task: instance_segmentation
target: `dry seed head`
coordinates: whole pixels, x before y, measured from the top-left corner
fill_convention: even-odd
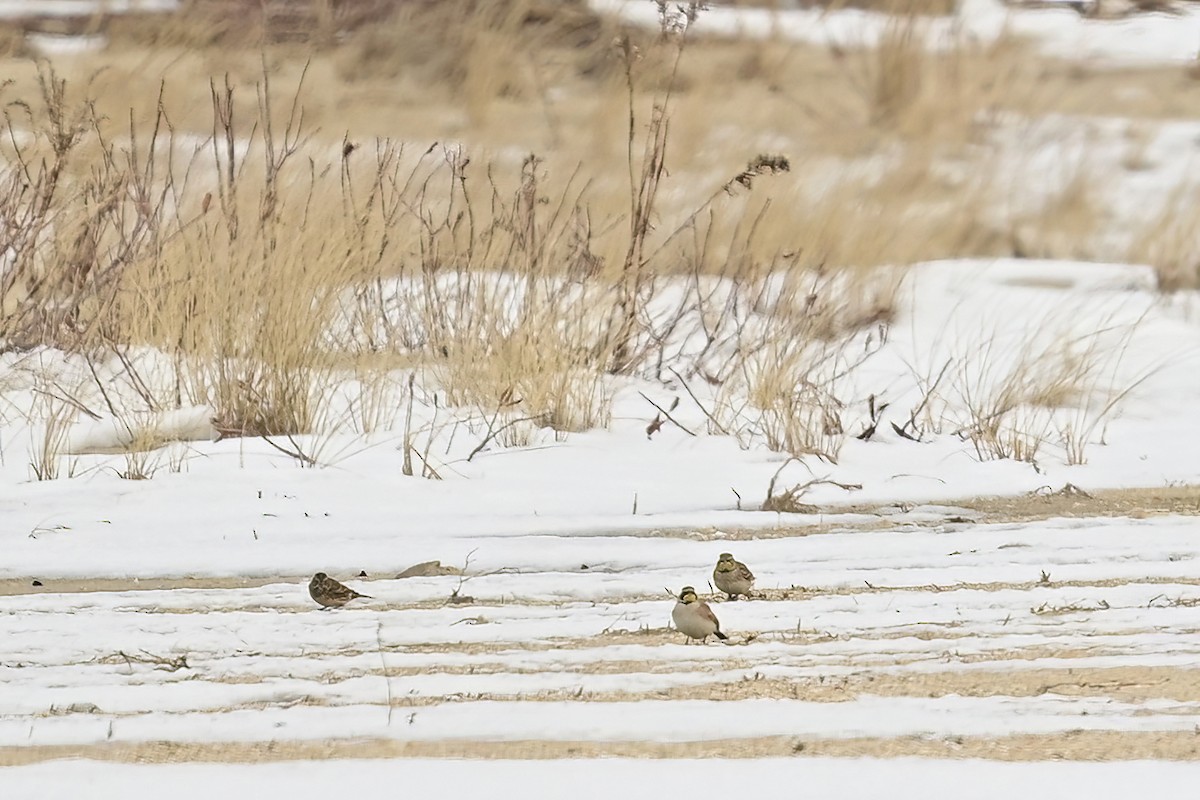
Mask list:
[[[747,189],[751,189],[754,179],[760,175],[769,174],[773,175],[790,171],[790,162],[785,156],[760,154],[747,163],[747,168],[732,179],[727,185],[727,190],[736,182]]]

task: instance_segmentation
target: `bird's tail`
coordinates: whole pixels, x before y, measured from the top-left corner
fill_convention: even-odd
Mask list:
[[[722,640],[727,640],[729,636],[718,630],[713,634],[717,637]]]

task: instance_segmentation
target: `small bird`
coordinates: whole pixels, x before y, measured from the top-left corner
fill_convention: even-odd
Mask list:
[[[713,577],[716,587],[721,591],[725,592],[730,600],[736,600],[739,595],[749,597],[754,585],[755,577],[746,565],[734,559],[731,553],[721,553],[713,573]]]
[[[344,585],[323,572],[318,572],[313,577],[308,586],[310,595],[314,601],[325,608],[342,607],[355,598],[363,598],[372,599],[368,596],[357,592]]]
[[[720,629],[719,621],[706,602],[699,599],[693,587],[684,586],[672,613],[672,619],[677,629],[690,639],[699,639],[704,643],[709,635],[714,635],[723,641],[728,638]]]

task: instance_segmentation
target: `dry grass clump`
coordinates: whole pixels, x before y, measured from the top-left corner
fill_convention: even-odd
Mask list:
[[[808,178],[791,192],[777,198],[763,225],[774,236],[778,226],[788,224],[803,263],[815,268],[840,267],[897,266],[944,258],[1012,254],[1008,238],[993,216],[997,188],[994,166],[965,169],[960,165],[941,163],[931,151],[920,148],[889,148],[876,155],[867,169],[836,161],[801,165],[800,174]],[[807,210],[798,220],[792,211],[799,206]]]
[[[1106,426],[1118,404],[1159,369],[1159,365],[1145,365],[1134,375],[1122,369],[1125,355],[1140,321],[1122,324],[1107,324],[1085,334],[1071,334],[1067,327],[1047,344],[1035,346],[1030,339],[1014,346],[990,337],[955,366],[944,390],[959,394],[955,406],[966,410],[966,420],[955,433],[970,442],[980,460],[1011,459],[1035,463],[1049,444],[1059,448],[1067,465],[1085,464],[1087,449],[1103,439]]]
[[[178,135],[162,105],[148,133],[133,127],[119,140],[86,100],[72,101],[64,81],[47,69],[40,98],[9,121],[18,165],[4,199],[13,227],[13,264],[5,274],[3,331],[10,347],[46,344],[95,354],[148,346],[164,356],[149,373],[131,359],[123,361],[148,410],[201,404],[213,408],[212,424],[221,436],[290,437],[288,451],[307,464],[316,460],[290,438],[344,425],[331,408],[335,395],[362,429],[375,425],[389,389],[363,365],[368,354],[408,355],[450,406],[474,416],[468,424],[505,444],[523,444],[536,426],[562,433],[607,425],[614,375],[662,376],[671,364],[737,393],[750,389],[749,416],[725,415],[745,438],[785,451],[835,454],[840,431],[822,409],[838,402],[832,391],[817,388],[829,367],[844,368],[841,350],[865,325],[887,322],[891,300],[882,283],[804,267],[763,245],[749,199],[761,184],[787,173],[788,159],[764,153],[748,161],[671,229],[655,226],[668,148],[666,107],[654,108],[644,138],[631,105],[630,215],[592,223],[588,182],[575,176],[556,184],[538,158],[528,157],[515,175],[472,160],[459,148],[432,147],[418,154],[390,141],[326,148],[311,138],[298,97],[278,108],[266,73],[254,89],[254,116],[240,116],[247,103],[233,83],[211,84],[213,136],[201,141]],[[713,210],[733,211],[741,203],[743,223],[723,232]],[[430,439],[417,452],[431,477]],[[346,398],[344,382],[353,375],[361,396]],[[146,460],[136,459],[125,472],[145,476]],[[437,432],[436,414],[422,431]]]
[[[1200,192],[1195,185],[1186,182],[1165,199],[1162,209],[1143,220],[1136,230],[1128,255],[1131,262],[1148,264],[1153,267],[1159,290],[1167,293],[1200,288],[1200,214],[1196,213],[1200,205]]]
[[[180,48],[207,48],[238,49],[282,42],[300,43],[312,46],[329,46],[338,36],[368,25],[377,24],[391,14],[396,4],[387,0],[184,0],[174,13],[136,13],[105,15],[102,9],[91,23],[92,29],[104,32],[109,38],[111,46],[118,48],[137,46]]]
[[[125,78],[100,75],[105,97],[67,92],[67,82],[43,66],[32,94],[8,107],[9,172],[0,175],[0,214],[6,221],[0,331],[9,347],[55,346],[94,356],[147,347],[163,355],[152,370],[129,358],[125,365],[147,410],[205,404],[223,436],[283,437],[392,429],[403,408],[406,474],[439,475],[430,450],[462,426],[485,444],[528,444],[539,427],[560,434],[608,425],[613,393],[628,376],[681,383],[708,413],[709,430],[751,445],[835,460],[852,420],[850,376],[888,337],[903,265],[934,258],[1012,253],[1010,233],[987,214],[995,199],[994,163],[965,159],[987,149],[979,126],[1034,75],[1014,42],[925,49],[916,13],[898,16],[879,47],[823,51],[693,40],[687,32],[700,5],[683,4],[657,41],[639,34],[618,39],[579,2],[452,0],[398,4],[351,24],[347,4],[323,3],[312,41],[265,47],[253,81],[240,78],[241,60],[203,90],[203,118],[194,80],[127,114],[115,89]],[[1097,374],[1070,361],[1035,358],[1003,375],[1004,358],[978,353],[998,371],[975,385],[963,374],[950,380],[972,412],[959,428],[983,457],[1032,458],[1058,427],[1039,412],[1084,402]],[[413,146],[373,133],[416,111],[388,109],[400,83],[430,99],[522,142],[534,127],[562,145],[548,157],[488,156],[481,146]],[[275,37],[250,18],[270,7],[241,2],[229,7],[237,31],[207,30],[208,43],[171,38],[170,20],[149,39],[115,38],[115,47],[241,47]],[[1090,223],[1088,186],[1080,180],[1054,198],[1054,216],[1078,234]],[[292,77],[325,100],[317,120],[304,112],[300,94],[282,105],[270,85]],[[800,158],[767,146],[781,131],[814,143]],[[179,19],[195,21],[218,6],[196,1]],[[315,463],[312,446],[288,443],[303,463]],[[322,51],[329,30],[346,34],[340,47]],[[150,472],[144,460],[129,462],[129,476]]]
[[[1031,55],[1024,44],[1004,35],[992,43],[982,44],[956,39],[931,49],[927,43],[930,39],[924,20],[917,14],[901,14],[890,19],[878,46],[844,55],[869,122],[876,130],[893,131],[908,139],[922,139],[953,147],[977,140],[980,129],[995,112],[1020,96],[1026,103],[1042,94],[1036,71],[1029,66]]]
[[[572,431],[605,422],[607,399],[600,383],[605,372],[641,370],[650,282],[627,277],[654,271],[645,247],[654,201],[654,166],[641,175],[641,215],[612,262],[619,274],[593,281],[604,259],[592,253],[585,209],[570,182],[556,198],[543,185],[539,160],[528,158],[514,187],[506,191],[488,168],[470,170],[462,151],[432,147],[417,157],[384,140],[370,152],[347,139],[332,153],[313,144],[297,99],[289,109],[274,109],[267,75],[255,88],[257,114],[241,123],[237,93],[230,83],[212,86],[213,137],[190,147],[178,138],[162,104],[149,134],[131,127],[125,144],[117,145],[89,102],[72,103],[63,80],[47,70],[41,74],[39,103],[20,105],[21,119],[10,118],[15,161],[24,168],[10,174],[6,197],[13,262],[5,273],[3,330],[10,345],[52,344],[77,350],[147,344],[171,356],[175,399],[213,406],[215,428],[224,435],[290,435],[313,431],[335,362],[366,348],[404,350],[453,365],[439,372],[455,401],[491,408],[502,395],[541,424]],[[654,135],[646,143],[645,164],[661,164],[666,140]],[[765,166],[738,175],[747,185]],[[484,198],[483,206],[473,190],[481,178]],[[147,391],[147,402],[158,404],[162,395]]]
[[[1094,173],[1082,162],[1058,191],[1054,192],[1037,210],[1015,216],[1011,223],[1013,250],[1018,257],[1072,260],[1103,260],[1095,258],[1102,245],[1100,238],[1105,229],[1105,208],[1096,200],[1097,188]]]
[[[137,47],[203,50],[218,48],[240,49],[257,45],[266,40],[265,19],[262,5],[245,2],[214,2],[210,0],[187,0],[177,12],[165,14],[119,14],[102,20],[100,27],[108,39],[108,48],[115,49]]]
[[[351,275],[358,249],[330,250],[329,220],[314,212],[315,180],[288,168],[305,139],[295,107],[280,131],[274,127],[268,87],[260,86],[258,131],[243,145],[230,115],[232,88],[213,92],[216,137],[209,142],[210,171],[193,181],[196,152],[182,165],[174,160],[188,150],[176,141],[163,111],[149,135],[130,130],[126,144],[116,145],[88,101],[72,102],[61,79],[44,71],[39,103],[19,105],[23,113],[8,119],[17,169],[9,172],[0,200],[10,224],[6,244],[12,259],[4,274],[2,331],[9,348],[46,344],[87,352],[150,344],[173,357],[178,369],[170,385],[176,405],[185,399],[214,406],[219,430],[244,434],[292,433],[311,429],[313,373],[320,369],[319,346],[340,284]],[[162,386],[142,392],[150,408],[170,404]]]
[[[673,171],[701,169],[725,157],[722,168],[772,150],[770,139],[804,138],[804,152],[862,155],[897,136],[955,148],[977,137],[981,121],[993,108],[1040,107],[1075,89],[1045,80],[1040,62],[1012,38],[985,45],[956,40],[934,51],[921,46],[921,18],[898,16],[880,46],[825,48],[779,41],[751,42],[689,36],[688,56],[680,60],[650,32],[622,30],[615,21],[593,14],[581,0],[451,0],[389,4],[390,15],[353,28],[340,25],[336,46],[327,48],[288,42],[274,44],[242,16],[260,12],[243,0],[236,11],[219,16],[238,21],[230,35],[245,37],[250,45],[221,44],[219,54],[203,43],[172,45],[167,41],[115,39],[102,59],[78,61],[80,76],[101,65],[116,97],[108,110],[115,115],[148,72],[229,72],[243,80],[254,79],[260,46],[280,80],[311,59],[310,80],[324,101],[311,110],[313,123],[331,132],[436,139],[465,137],[497,146],[549,142],[566,163],[625,155],[622,119],[628,100],[623,54],[611,45],[619,35],[632,44],[636,99],[642,112],[670,87],[675,151]],[[203,14],[213,6],[199,1],[181,14],[145,20],[144,25],[179,26],[187,35],[218,36],[222,23],[187,22],[190,14]],[[185,120],[183,108],[202,107],[203,82],[181,79],[168,99],[177,120]],[[105,24],[144,24],[140,19],[114,18]]]
[[[450,404],[482,409],[490,417],[501,416],[508,425],[499,437],[500,443],[507,446],[527,445],[535,428],[550,428],[560,437],[570,432],[607,427],[611,412],[612,389],[603,371],[598,369],[593,355],[575,344],[580,340],[555,330],[558,319],[552,314],[537,323],[531,318],[472,353],[457,352],[453,356],[432,365],[437,384],[445,387]]]
[[[823,47],[769,39],[747,50],[746,44],[703,39],[693,46],[704,55],[689,60],[681,69],[685,94],[720,96],[720,102],[745,111],[760,129],[800,131],[823,151],[857,155],[884,147],[891,141],[922,142],[953,152],[978,141],[997,111],[1007,110],[1036,114],[1054,106],[1062,95],[1076,90],[1068,73],[1048,81],[1044,63],[1027,44],[1009,35],[984,44],[950,32],[935,40],[928,19],[916,14],[900,14],[889,18],[878,41],[848,42]],[[739,76],[741,83],[731,86],[729,75]]]
[[[821,188],[784,190],[789,207],[761,200],[760,185],[797,175],[787,157],[761,152],[730,169],[710,192],[693,201],[666,201],[670,136],[688,26],[697,8],[683,8],[653,55],[626,38],[616,52],[624,78],[625,202],[618,205],[607,160],[556,183],[544,162],[529,156],[517,172],[473,161],[459,148],[432,147],[421,154],[384,139],[366,146],[348,137],[336,148],[318,145],[297,100],[274,107],[267,66],[251,98],[228,79],[210,87],[212,134],[199,140],[176,133],[164,95],[148,126],[112,130],[88,100],[72,104],[59,77],[43,71],[40,103],[26,106],[17,141],[34,129],[35,143],[13,155],[39,177],[32,195],[10,185],[11,218],[24,220],[4,293],[8,341],[91,349],[148,345],[169,356],[169,375],[144,377],[148,406],[211,405],[221,435],[296,436],[335,423],[329,405],[350,364],[363,396],[344,400],[365,430],[389,392],[362,367],[365,354],[406,354],[452,407],[469,409],[507,444],[522,443],[535,426],[568,432],[607,424],[614,374],[666,378],[671,369],[714,386],[713,425],[749,444],[834,458],[844,434],[839,382],[865,355],[848,355],[851,343],[880,345],[891,317],[897,278],[862,267],[955,252],[973,234],[968,204],[946,202],[954,193],[927,157],[918,167],[899,157],[879,174]],[[530,26],[530,5],[493,4],[509,25]],[[642,94],[641,83],[655,69],[660,93]],[[953,226],[929,211],[940,207],[962,220]],[[796,206],[813,208],[796,226]]]
[[[19,26],[8,24],[0,24],[0,58],[10,59],[25,58],[29,57],[32,51],[27,41],[25,33]]]
[[[521,418],[525,423],[507,428],[503,443],[522,443],[533,427],[550,427],[560,433],[607,425],[610,393],[604,377],[611,364],[611,348],[605,343],[613,292],[596,275],[604,260],[592,253],[590,235],[580,221],[583,199],[571,185],[547,196],[541,186],[542,168],[534,157],[527,160],[513,192],[507,199],[495,183],[486,215],[475,207],[465,163],[454,156],[448,163],[464,190],[443,201],[425,200],[425,208],[438,211],[440,223],[413,234],[424,236],[418,272],[401,277],[384,288],[383,306],[392,325],[385,336],[391,343],[419,349],[450,403]]]
[[[845,403],[838,395],[838,366],[844,366],[845,348],[836,346],[791,346],[782,344],[751,357],[745,365],[744,382],[726,384],[734,388],[723,395],[715,416],[728,429],[733,430],[745,444],[762,442],[771,450],[792,454],[813,454],[835,461],[845,434],[841,416]],[[744,405],[735,408],[733,404],[744,397]]]
[[[834,462],[847,435],[848,422],[843,418],[851,404],[849,376],[885,343],[899,287],[899,274],[886,270],[858,270],[820,271],[776,265],[757,274],[746,273],[710,286],[707,295],[699,282],[694,296],[707,296],[706,308],[725,308],[724,316],[696,326],[706,334],[701,347],[693,332],[692,349],[683,349],[689,368],[670,373],[705,410],[708,433],[731,436],[744,447],[763,446],[782,453],[814,455]],[[709,405],[698,399],[701,388],[713,396]]]
[[[591,12],[581,0],[440,0],[396,4],[386,17],[370,25],[358,27],[341,45],[337,61],[341,77],[351,83],[371,79],[405,77],[466,94],[535,96],[541,90],[539,82],[561,80],[563,70],[580,77],[610,72],[612,63],[606,56],[615,32],[614,26]]]
[[[402,137],[414,134],[410,120],[437,116],[437,128],[420,130],[416,138],[481,137],[494,144],[511,144],[504,136],[518,129],[524,142],[549,134],[575,161],[591,154],[597,120],[621,114],[626,98],[611,44],[618,33],[632,37],[640,48],[639,93],[654,92],[673,82],[676,129],[678,168],[688,165],[684,156],[709,157],[704,148],[692,148],[692,137],[715,139],[729,123],[763,136],[804,134],[807,151],[861,152],[894,134],[952,145],[972,141],[994,111],[1186,116],[1194,105],[1200,85],[1165,69],[1104,69],[1046,59],[1012,36],[986,45],[953,38],[934,50],[918,46],[926,22],[918,15],[898,14],[881,43],[826,48],[774,39],[754,41],[691,37],[688,56],[671,79],[661,61],[671,57],[650,32],[619,31],[614,22],[589,11],[582,0],[411,0],[401,3],[331,1],[336,43],[329,47],[290,42],[274,43],[253,19],[263,11],[258,0],[194,0],[179,14],[105,17],[105,26],[145,26],[147,31],[178,29],[186,37],[217,37],[225,24],[243,45],[221,44],[219,56],[203,55],[204,43],[173,45],[157,33],[136,40],[114,37],[110,49],[80,72],[104,66],[129,104],[122,71],[135,81],[163,69],[192,73],[196,58],[207,58],[206,72],[232,70],[265,46],[269,63],[284,71],[312,58],[311,73],[326,100],[312,110],[314,123],[327,128]],[[203,96],[203,81],[178,81],[173,93],[182,108]],[[503,101],[500,114],[479,115],[480,98]],[[319,8],[323,4],[297,0],[288,7]],[[461,114],[469,103],[472,117],[464,129]]]
[[[111,262],[113,251],[102,251],[99,245],[120,227],[111,212],[121,187],[101,176],[75,185],[68,171],[84,137],[95,130],[96,118],[88,104],[69,99],[65,82],[47,71],[41,74],[40,96],[34,104],[19,100],[9,104],[5,117],[10,168],[0,178],[0,207],[6,221],[3,243],[7,261],[0,289],[0,310],[4,311],[3,332],[10,342],[25,346],[55,340],[59,335],[79,328],[81,306],[87,301],[85,284],[100,277]]]
[[[169,14],[123,14],[99,18],[92,26],[107,34],[110,53],[136,50],[210,52],[226,59],[268,48],[273,62],[301,62],[323,52],[335,69],[338,80],[349,85],[390,82],[402,77],[409,85],[462,97],[475,105],[500,95],[532,100],[563,75],[592,76],[605,73],[610,63],[606,56],[614,27],[589,11],[584,0],[300,0],[188,0],[177,12]]]

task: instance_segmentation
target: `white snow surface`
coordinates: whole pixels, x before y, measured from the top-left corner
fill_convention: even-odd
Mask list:
[[[1095,687],[1079,695],[1070,680],[1032,696],[904,696],[857,694],[832,703],[790,698],[656,699],[665,691],[767,680],[803,688],[863,676],[934,676],[973,671],[1075,670],[1129,667],[1195,669],[1200,663],[1200,546],[1193,517],[1148,520],[1062,520],[1030,525],[965,525],[871,533],[849,532],[735,542],[623,536],[515,537],[479,552],[479,575],[394,580],[342,578],[371,597],[336,611],[321,612],[308,598],[304,580],[233,590],[62,592],[47,578],[42,593],[0,597],[0,662],[7,690],[0,696],[0,744],[13,747],[183,741],[240,743],[369,739],[407,741],[694,741],[779,736],[807,739],[922,736],[940,738],[1091,731],[1192,731],[1200,719],[1200,702],[1166,698],[1122,699]],[[732,645],[689,646],[665,627],[673,603],[662,588],[704,584],[718,552],[728,547],[757,568],[760,588],[785,590],[781,598],[714,605]],[[444,603],[456,587],[471,598],[459,606]]]
[[[802,796],[846,800],[914,800],[927,797],[960,797],[972,800],[1054,800],[1065,797],[1107,798],[1184,796],[1200,777],[1200,765],[1189,763],[1132,762],[1092,764],[1061,762],[1005,763],[971,760],[952,762],[916,758],[880,759],[809,758],[749,761],[712,759],[695,761],[608,759],[599,760],[527,761],[354,760],[260,765],[142,765],[57,762],[7,769],[3,777],[15,797],[35,796],[43,800],[75,800],[86,781],[88,798],[104,800],[153,795],[167,786],[176,800],[204,800],[215,795],[233,797],[284,796],[297,799],[366,794],[380,788],[430,800],[460,798],[474,789],[498,800],[571,797],[577,800],[609,800],[613,797],[656,800],[669,791],[682,796],[742,796],[749,787],[767,791],[780,787],[802,787]]]
[[[1123,19],[1087,19],[1068,7],[1028,9],[1007,6],[998,0],[961,0],[955,16],[925,20],[920,27],[930,45],[938,48],[953,42],[988,43],[1007,33],[1033,40],[1043,53],[1062,58],[1131,65],[1190,62],[1196,58],[1200,39],[1200,11],[1181,3],[1178,14],[1139,14]],[[697,17],[695,32],[761,38],[774,36],[821,45],[874,46],[895,20],[884,13],[849,9],[784,9],[750,8],[712,5]],[[660,23],[658,5],[654,0],[589,0],[593,9],[616,14],[633,23],[656,28]],[[681,4],[667,3],[667,9]]]

